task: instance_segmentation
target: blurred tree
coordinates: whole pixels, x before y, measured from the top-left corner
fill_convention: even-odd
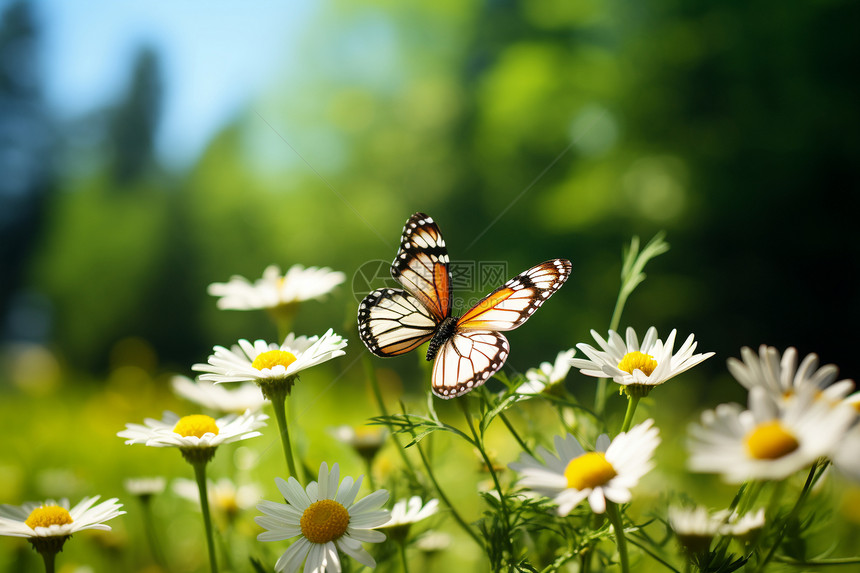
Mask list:
[[[189,340],[185,290],[186,282],[174,280],[183,270],[174,263],[188,258],[182,239],[182,212],[174,181],[159,168],[154,156],[154,135],[158,121],[161,96],[160,65],[153,49],[145,47],[135,56],[128,88],[119,103],[107,112],[99,152],[102,159],[67,183],[67,191],[54,201],[40,250],[32,268],[36,288],[48,296],[56,308],[53,338],[72,365],[92,369],[103,369],[113,343],[124,337],[139,336],[163,349],[183,352],[182,340]],[[72,156],[86,150],[71,148]]]
[[[665,228],[674,250],[656,261],[643,288],[631,299],[622,324],[696,333],[704,348],[730,357],[744,344],[799,345],[802,352],[816,351],[856,376],[850,326],[859,317],[850,271],[859,264],[856,241],[844,238],[857,206],[857,77],[847,73],[857,40],[847,28],[858,8],[844,0],[787,7],[767,2],[748,5],[660,0],[628,6],[585,0],[401,3],[332,1],[334,10],[320,11],[298,56],[314,62],[282,75],[284,81],[223,129],[185,177],[175,182],[154,177],[152,146],[161,100],[158,59],[151,49],[138,55],[127,94],[110,117],[107,172],[74,183],[79,192],[57,203],[48,257],[41,264],[66,330],[59,338],[92,357],[122,334],[146,335],[178,360],[195,345],[222,342],[225,333],[247,337],[265,322],[239,313],[216,313],[204,285],[238,273],[254,278],[268,263],[329,265],[350,275],[365,262],[393,257],[403,221],[415,210],[427,211],[441,223],[453,260],[507,261],[510,275],[553,256],[573,259],[574,276],[532,327],[538,336],[516,333],[511,367],[527,367],[606,328],[617,290],[621,247],[635,233],[646,239]],[[320,305],[312,331],[338,311]],[[97,289],[92,283],[106,261],[113,265]],[[703,368],[723,372],[723,362],[714,359]],[[489,286],[477,286],[463,297],[484,295]]]
[[[17,2],[8,6],[0,20],[0,143],[0,251],[0,339],[40,339],[44,337],[45,307],[33,304],[33,299],[22,290],[23,269],[43,228],[45,210],[55,182],[54,164],[55,136],[52,118],[40,98],[40,77],[36,74],[40,32],[29,3]]]
[[[846,377],[860,376],[853,326],[860,318],[860,297],[854,279],[847,278],[860,268],[860,245],[854,237],[860,190],[860,109],[857,105],[860,79],[852,70],[860,39],[853,29],[860,16],[860,4],[845,0],[787,5],[775,2],[656,2],[645,16],[627,19],[627,65],[635,86],[624,101],[639,146],[658,146],[683,161],[689,174],[687,204],[683,218],[677,222],[669,275],[686,276],[688,294],[682,297],[680,321],[703,330],[721,356],[737,356],[741,345],[797,346],[802,353],[817,352],[824,360],[838,363]],[[671,280],[650,286],[678,292]]]
[[[112,154],[111,163],[113,174],[118,184],[117,189],[124,189],[126,184],[150,174],[157,166],[154,156],[154,141],[160,113],[162,97],[162,77],[158,55],[150,46],[141,49],[136,56],[126,95],[112,111],[108,126],[108,150]]]

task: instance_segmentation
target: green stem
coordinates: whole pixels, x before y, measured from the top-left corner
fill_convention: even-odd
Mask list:
[[[747,490],[751,486],[753,482],[747,481],[740,486],[738,491],[735,495],[728,509],[732,512],[737,507],[742,497]]]
[[[784,537],[789,523],[796,517],[809,494],[815,481],[815,473],[819,466],[819,462],[816,461],[811,467],[803,488],[794,506],[786,518],[785,518],[780,526],[780,530],[778,535],[767,555],[757,567],[754,573],[760,573],[774,556]]]
[[[762,490],[765,482],[751,482],[748,494],[743,497],[738,505],[737,509],[729,508],[733,511],[740,517],[747,513]],[[770,502],[765,512],[766,519],[776,518],[778,505],[781,502],[786,483],[786,480],[781,480],[775,483],[771,496]],[[748,556],[754,555],[760,543],[763,541],[764,535],[758,535],[754,541],[748,546],[746,552]],[[726,536],[721,542],[720,548],[726,550],[730,541],[730,537]]]
[[[804,567],[817,566],[815,567],[855,564],[860,564],[860,558],[856,557],[810,560],[805,560],[803,561],[786,557],[776,556],[775,561],[792,565],[796,567]]]
[[[387,419],[389,415],[385,406],[384,402],[377,378],[369,354],[365,353],[362,358],[366,376],[371,386],[380,413]],[[394,434],[393,430],[389,425],[389,429],[393,431],[391,436],[397,446],[397,450],[412,478],[417,483],[417,474],[413,465],[406,454],[405,450],[397,436]]]
[[[447,506],[452,516],[466,533],[482,548],[484,548],[484,543],[474,530],[471,528],[457,511],[454,506],[444,492],[436,479],[431,466],[420,444],[416,442],[415,447],[419,454],[426,472],[442,502]]]
[[[619,292],[613,312],[610,321],[609,330],[617,332],[622,312],[629,294],[625,292],[624,285],[623,285]]]
[[[292,304],[282,305],[270,310],[269,313],[275,323],[279,335],[278,343],[282,344],[291,330],[293,319],[298,306],[297,302]]]
[[[534,455],[532,451],[522,439],[517,432],[504,413],[505,412],[500,412],[499,416],[504,424],[507,428],[516,441],[523,450],[530,455]]]
[[[192,463],[198,487],[201,506],[207,542],[211,573],[217,573],[218,570],[214,542],[212,525],[208,497],[206,478],[206,461],[197,461]]]
[[[763,488],[765,482],[757,481],[748,481],[742,485],[729,507],[729,516],[734,513],[741,517],[747,513],[757,499]],[[732,538],[730,535],[723,535],[713,551],[716,555],[727,550]],[[763,537],[759,535],[748,554],[751,554]],[[777,489],[782,489],[780,486],[785,484],[785,481],[778,482]],[[772,497],[771,501],[777,501],[777,497]],[[771,515],[771,511],[767,510],[766,515]],[[726,521],[730,518],[727,516]]]
[[[409,569],[407,556],[406,551],[406,543],[405,539],[398,541],[400,553],[401,558],[403,566],[402,573],[409,573]]]
[[[561,566],[577,557],[577,553],[569,549],[561,555],[539,572],[540,573],[548,573],[560,571]],[[578,573],[590,573],[587,569],[581,567]],[[582,557],[580,553],[580,557]]]
[[[373,477],[372,468],[372,459],[368,457],[362,457],[365,463],[366,475],[368,482],[369,488],[370,486],[371,491],[375,491],[376,489],[375,481]]]
[[[616,543],[619,555],[620,565],[622,573],[629,573],[629,565],[626,541],[621,516],[617,505],[613,502],[607,500],[606,511],[607,516],[614,529],[616,538]]]
[[[593,551],[590,547],[585,551],[581,552],[580,557],[580,569],[581,573],[590,573],[591,569],[591,565],[593,553]]]
[[[602,415],[605,409],[606,399],[606,390],[608,381],[607,377],[598,379],[595,397],[595,413],[598,417]]]
[[[55,562],[56,552],[50,551],[46,551],[44,552],[40,552],[45,566],[45,573],[55,573]]]
[[[739,516],[747,512],[754,504],[763,490],[766,482],[758,481],[753,482],[746,495],[741,501],[738,507]]]
[[[631,426],[635,411],[641,398],[639,396],[633,395],[628,394],[628,402],[627,409],[623,423],[620,432],[627,432]]]
[[[477,432],[474,426],[468,404],[464,398],[458,400],[465,417],[466,421],[474,440],[474,443],[481,455],[487,467],[499,496],[500,503],[505,530],[505,541],[510,554],[513,554],[513,548],[511,543],[510,528],[510,515],[506,499],[496,472],[491,461],[485,451],[482,439]]]
[[[766,517],[775,516],[779,505],[782,500],[787,480],[780,480],[775,483],[773,491],[771,493],[771,498],[765,513]],[[738,513],[739,517],[743,515],[742,513]],[[746,508],[745,513],[750,508]]]
[[[635,534],[631,534],[627,539],[631,544],[637,547],[647,554],[653,559],[674,573],[682,573],[650,548],[644,541],[650,541],[646,538],[639,540]],[[691,566],[689,560],[685,560],[687,567]],[[650,543],[653,547],[653,542]]]
[[[302,477],[298,474],[293,457],[285,408],[286,400],[286,394],[282,394],[280,391],[270,396],[278,426],[284,454],[290,475],[298,479]]]
[[[151,501],[151,495],[140,496],[140,500],[142,508],[142,516],[146,536],[154,560],[161,570],[168,570],[167,565],[159,544],[152,512]]]

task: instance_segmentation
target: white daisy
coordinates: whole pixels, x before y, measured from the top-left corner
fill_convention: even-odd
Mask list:
[[[747,513],[742,516],[728,510],[709,512],[705,507],[686,508],[671,506],[668,513],[669,523],[682,545],[692,553],[698,553],[707,552],[714,537],[718,535],[726,535],[743,539],[748,539],[764,526],[765,520],[764,509]]]
[[[372,426],[364,425],[355,427],[348,425],[342,425],[330,429],[331,435],[341,442],[350,446],[363,458],[368,460],[372,460],[384,445],[388,435],[387,430],[381,426]]]
[[[729,511],[723,510],[713,513],[709,512],[705,507],[699,506],[692,508],[686,507],[670,506],[668,512],[668,519],[670,526],[678,538],[679,542],[691,553],[696,554],[708,551],[710,544],[714,537],[722,532],[729,518]]]
[[[413,496],[407,499],[402,499],[396,502],[392,508],[389,521],[388,521],[380,527],[385,528],[395,528],[401,526],[407,526],[427,518],[437,513],[439,509],[439,499],[431,499],[424,505],[420,496]]]
[[[130,478],[123,480],[124,488],[132,495],[140,497],[146,497],[160,494],[164,491],[166,484],[166,479],[163,477],[142,477],[138,478]]]
[[[217,303],[218,308],[236,310],[270,309],[312,299],[317,299],[328,293],[335,287],[344,282],[346,276],[341,272],[336,272],[327,267],[323,268],[311,267],[305,268],[301,265],[294,265],[282,276],[279,266],[271,265],[264,270],[263,277],[252,284],[249,280],[241,276],[234,276],[226,283],[214,283],[209,285],[208,294],[220,297]]]
[[[334,464],[330,473],[327,465],[324,461],[320,467],[318,481],[312,482],[304,490],[295,478],[290,477],[288,482],[276,477],[277,486],[287,503],[263,501],[256,507],[266,515],[254,518],[258,524],[268,530],[257,537],[258,541],[279,541],[300,536],[275,563],[275,571],[291,573],[297,571],[306,559],[304,572],[342,571],[338,551],[343,552],[368,567],[375,567],[376,563],[372,556],[361,546],[362,542],[376,543],[385,540],[385,535],[373,530],[389,521],[389,512],[380,508],[389,499],[387,490],[379,490],[354,503],[362,481],[362,476],[356,481],[347,475],[339,485],[339,465]]]
[[[854,481],[860,482],[860,425],[854,425],[845,435],[843,440],[836,449],[833,456],[834,466]]]
[[[86,497],[71,509],[68,499],[62,499],[58,501],[50,500],[43,502],[29,502],[20,506],[0,505],[0,535],[27,538],[36,550],[44,556],[52,556],[62,549],[63,544],[74,533],[89,529],[109,531],[111,527],[103,523],[125,513],[115,497],[95,505],[100,496]]]
[[[853,408],[858,416],[860,416],[860,392],[855,392],[845,397],[842,403]]]
[[[218,385],[208,380],[193,380],[185,376],[177,375],[172,377],[171,384],[175,393],[180,396],[205,408],[224,413],[242,413],[247,410],[258,411],[264,406],[265,399],[258,386],[252,383],[245,383],[233,388]]]
[[[291,332],[281,345],[269,344],[262,340],[257,340],[253,344],[246,340],[241,340],[230,349],[220,346],[214,346],[214,354],[210,355],[207,364],[195,364],[191,369],[205,373],[198,378],[217,383],[251,381],[261,385],[290,379],[303,370],[345,354],[343,350],[348,342],[330,329],[321,337],[296,336]]]
[[[855,384],[850,379],[834,382],[838,374],[838,368],[832,364],[818,367],[819,360],[816,354],[809,354],[798,364],[798,351],[793,347],[789,347],[781,357],[779,351],[774,347],[760,345],[758,356],[748,346],[741,349],[742,361],[735,358],[728,358],[727,367],[736,380],[749,390],[758,387],[765,388],[777,401],[789,397],[803,387],[811,387],[821,392],[822,396],[831,401],[839,401],[853,390]]]
[[[230,520],[234,519],[241,511],[253,508],[263,495],[262,489],[255,483],[250,483],[237,486],[231,479],[224,477],[215,482],[207,481],[208,500],[212,507]],[[196,482],[188,479],[178,478],[172,482],[172,489],[175,494],[189,501],[200,504],[200,492]]]
[[[446,549],[452,544],[452,538],[450,534],[439,531],[428,531],[417,538],[414,545],[421,551],[429,555],[433,555]]]
[[[745,540],[748,540],[760,531],[765,526],[765,510],[762,508],[755,512],[748,512],[741,516],[734,512],[729,516],[727,522],[720,533],[727,535]]]
[[[165,411],[161,420],[149,418],[144,420],[144,425],[129,423],[124,431],[118,432],[118,436],[126,439],[126,444],[142,444],[155,447],[177,447],[184,450],[215,448],[219,445],[243,440],[261,435],[257,429],[265,425],[267,415],[247,412],[239,416],[232,414],[216,419],[203,415],[193,415],[181,417],[171,411]]]
[[[617,333],[610,330],[608,340],[604,340],[595,330],[590,332],[602,350],[598,350],[587,344],[581,343],[576,345],[589,359],[571,359],[571,365],[579,369],[585,375],[603,378],[612,378],[614,382],[629,387],[637,387],[646,393],[655,386],[661,384],[711,357],[715,353],[694,354],[697,344],[692,333],[685,341],[679,350],[672,354],[677,330],[672,330],[665,343],[657,337],[657,330],[653,327],[648,329],[641,344],[633,328],[628,327],[626,333],[626,341]]]
[[[420,496],[414,496],[408,499],[402,499],[396,502],[392,508],[389,521],[380,526],[388,531],[390,539],[402,544],[407,538],[412,525],[413,524],[433,515],[438,512],[439,501],[436,499],[431,499],[424,505]]]
[[[532,368],[526,371],[526,381],[517,388],[516,392],[524,398],[533,396],[541,393],[555,385],[561,383],[567,375],[571,366],[570,362],[576,351],[575,349],[570,349],[565,351],[559,352],[554,363],[544,362],[540,364],[539,368]]]
[[[721,474],[727,482],[738,483],[753,479],[765,480],[785,478],[796,471],[809,466],[820,457],[829,456],[854,418],[854,411],[842,405],[835,407],[823,400],[816,400],[812,389],[800,392],[782,405],[763,387],[754,387],[749,394],[749,410],[745,411],[737,404],[724,404],[703,413],[701,424],[691,424],[689,431],[688,447],[691,453],[688,464],[693,471]]]
[[[605,434],[598,437],[595,452],[586,452],[572,435],[554,438],[557,456],[540,446],[537,451],[543,462],[527,454],[522,454],[518,463],[509,464],[510,468],[522,474],[521,484],[544,496],[552,498],[558,506],[558,515],[568,515],[573,508],[586,498],[595,513],[604,513],[607,499],[616,503],[628,503],[632,497],[630,490],[654,465],[651,458],[660,441],[658,429],[653,427],[653,420],[649,419],[626,432],[618,435],[611,443]]]

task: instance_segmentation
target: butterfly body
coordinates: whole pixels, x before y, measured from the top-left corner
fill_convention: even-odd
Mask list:
[[[437,329],[429,343],[426,358],[427,361],[433,360],[437,354],[439,349],[442,345],[450,340],[457,330],[457,317],[447,317],[438,325]]]
[[[452,292],[447,248],[436,223],[424,213],[415,213],[407,222],[404,228],[399,251],[391,267],[392,276],[405,288],[382,288],[369,293],[359,305],[358,317],[359,335],[369,350],[378,356],[387,357],[406,353],[429,341],[427,360],[435,360],[432,377],[432,390],[438,397],[449,398],[459,396],[482,384],[501,368],[510,352],[509,343],[501,332],[516,328],[528,319],[569,277],[572,263],[564,259],[554,259],[531,268],[510,280],[484,298],[458,318],[451,316]]]

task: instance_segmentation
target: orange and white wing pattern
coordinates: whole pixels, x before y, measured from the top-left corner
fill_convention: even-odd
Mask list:
[[[437,396],[447,399],[462,395],[483,384],[502,367],[510,351],[508,340],[500,332],[480,331],[458,332],[442,345],[435,359],[432,375],[432,390]]]
[[[483,384],[504,365],[510,351],[508,340],[500,332],[516,328],[528,319],[570,276],[572,264],[564,259],[554,259],[536,266],[510,280],[487,296],[458,319],[451,317],[452,289],[447,248],[438,227],[431,217],[421,212],[412,215],[404,227],[399,250],[391,268],[391,274],[405,289],[382,288],[372,292],[359,304],[358,325],[360,338],[372,353],[384,357],[406,353],[429,341],[428,360],[435,358],[432,376],[432,390],[438,397],[451,398],[462,395]]]
[[[437,322],[434,316],[424,307],[420,301],[402,289],[381,288],[368,294],[359,305],[358,318],[359,337],[373,354],[384,357],[402,354],[413,350],[431,338],[437,327]]]
[[[571,274],[572,266],[569,260],[562,259],[553,259],[531,268],[510,280],[483,299],[457,320],[457,330],[480,330],[507,331],[516,328],[526,321],[547,299],[561,287]]]
[[[412,215],[404,227],[399,251],[391,267],[391,274],[397,280],[434,315],[439,323],[449,315],[451,308],[451,282],[449,272],[449,259],[445,242],[437,225],[430,216],[420,212]]]

